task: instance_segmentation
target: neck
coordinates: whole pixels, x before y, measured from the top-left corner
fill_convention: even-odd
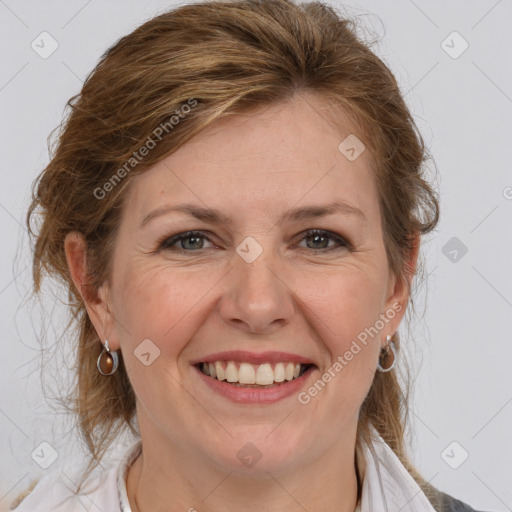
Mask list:
[[[297,469],[246,474],[235,471],[227,471],[217,467],[210,460],[191,453],[178,446],[169,445],[169,438],[164,445],[162,437],[156,442],[143,442],[143,452],[129,469],[127,480],[127,492],[132,512],[156,512],[169,510],[168,504],[172,503],[175,510],[210,512],[233,512],[241,510],[248,512],[303,512],[307,510],[321,510],[325,512],[354,512],[357,503],[358,487],[355,463],[355,437],[342,435],[335,446],[326,448],[326,452],[317,458],[309,460],[307,464],[297,464]]]

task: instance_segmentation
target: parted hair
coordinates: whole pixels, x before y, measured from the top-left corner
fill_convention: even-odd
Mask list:
[[[421,265],[412,270],[407,263],[414,246],[414,236],[427,234],[435,228],[440,214],[437,194],[425,175],[428,151],[391,71],[357,32],[357,19],[342,16],[335,8],[321,2],[297,3],[291,0],[215,0],[183,5],[155,16],[118,41],[104,53],[79,92],[68,101],[66,112],[50,151],[50,161],[33,183],[31,202],[26,218],[33,254],[33,293],[39,294],[45,275],[55,278],[68,290],[69,322],[77,346],[73,387],[66,397],[77,419],[81,435],[91,455],[83,479],[98,465],[110,445],[127,429],[137,435],[135,395],[121,358],[118,371],[110,378],[98,374],[96,362],[102,346],[68,268],[64,248],[66,234],[75,230],[85,236],[87,255],[87,277],[83,296],[96,301],[99,286],[110,281],[113,253],[127,189],[133,178],[181,147],[217,119],[285,101],[297,94],[310,93],[326,101],[332,117],[341,116],[341,108],[354,122],[354,132],[371,154],[372,169],[378,188],[384,242],[390,270],[411,289],[410,278],[421,270]],[[377,373],[359,412],[358,433],[368,439],[371,423],[424,490],[430,489],[407,457],[405,438],[410,380],[396,371]],[[41,220],[37,229],[32,226],[35,215]],[[356,450],[361,450],[359,435]],[[394,338],[400,348],[399,335]]]

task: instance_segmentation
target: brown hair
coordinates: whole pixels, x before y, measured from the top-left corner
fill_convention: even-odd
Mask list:
[[[357,134],[371,152],[382,216],[382,228],[390,270],[408,285],[414,271],[406,263],[413,246],[413,235],[432,232],[438,222],[439,208],[436,193],[424,178],[423,170],[428,152],[391,71],[356,34],[356,21],[341,17],[332,7],[318,2],[296,4],[289,0],[261,0],[210,1],[185,5],[152,18],[107,50],[84,84],[81,93],[68,100],[69,113],[63,123],[50,162],[34,182],[32,200],[26,218],[31,238],[35,238],[33,266],[34,293],[40,293],[44,271],[61,281],[69,292],[69,305],[78,333],[75,388],[68,397],[78,418],[80,431],[92,457],[86,475],[96,466],[108,447],[127,426],[136,435],[134,393],[121,360],[118,372],[108,379],[98,374],[95,363],[102,347],[79,292],[74,286],[65,257],[64,238],[71,230],[82,233],[87,243],[88,281],[85,295],[94,298],[100,285],[109,280],[114,246],[126,189],[133,177],[159,162],[217,119],[288,99],[296,93],[312,93],[332,104],[331,114],[336,115],[337,105],[347,111],[359,127]],[[377,373],[360,411],[359,432],[367,437],[371,422],[424,490],[428,487],[408,461],[404,444],[408,381],[401,386],[396,372]],[[39,208],[42,222],[37,234],[31,229],[31,219]],[[150,138],[155,144],[143,158],[133,156],[143,146],[148,147]]]

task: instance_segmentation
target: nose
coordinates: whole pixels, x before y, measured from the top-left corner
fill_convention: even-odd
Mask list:
[[[227,275],[223,293],[220,303],[220,311],[223,321],[237,328],[249,332],[269,334],[289,323],[295,311],[293,304],[293,294],[286,282],[286,278],[275,261],[271,261],[271,257],[267,257],[264,251],[254,262],[248,263],[236,254],[233,260],[234,267]]]

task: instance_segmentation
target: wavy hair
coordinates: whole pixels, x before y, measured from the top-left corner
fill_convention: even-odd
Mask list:
[[[91,456],[84,478],[97,466],[109,446],[127,428],[137,435],[135,395],[121,359],[118,372],[108,379],[98,374],[95,363],[102,347],[78,290],[74,286],[65,257],[64,240],[67,233],[78,230],[86,238],[88,277],[84,294],[94,299],[101,284],[110,281],[112,257],[126,190],[132,179],[182,146],[217,119],[286,100],[298,93],[313,93],[331,105],[330,113],[336,118],[338,105],[354,120],[357,133],[371,153],[373,170],[378,186],[384,240],[390,270],[408,286],[414,271],[407,264],[415,234],[425,235],[435,228],[439,217],[439,204],[436,192],[423,175],[429,154],[391,71],[357,34],[356,20],[341,16],[333,7],[320,2],[296,3],[291,0],[210,1],[179,6],[147,21],[107,50],[84,82],[81,92],[67,101],[68,108],[50,156],[50,162],[34,182],[26,220],[32,245],[34,293],[39,293],[45,274],[59,280],[68,290],[73,333],[76,338],[75,385],[67,398],[78,419],[79,430]],[[377,373],[360,410],[358,433],[367,438],[372,424],[424,490],[430,489],[407,458],[404,437],[407,418],[409,379],[401,382],[396,371]],[[31,220],[36,214],[42,220],[38,229],[33,231]],[[158,142],[142,157],[141,147],[149,145],[149,139]]]

